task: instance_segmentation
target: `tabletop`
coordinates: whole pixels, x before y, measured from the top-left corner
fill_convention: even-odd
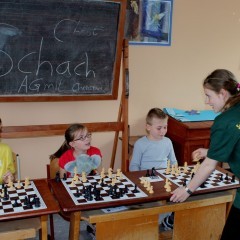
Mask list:
[[[25,211],[18,212],[16,213],[6,214],[0,215],[0,221],[9,220],[14,220],[32,217],[36,217],[46,215],[52,214],[56,213],[60,211],[58,203],[57,203],[49,189],[46,179],[34,179],[36,180],[31,180],[33,181],[43,200],[46,206],[46,208],[42,209],[37,209]]]
[[[65,212],[83,211],[88,210],[99,209],[109,207],[113,207],[125,205],[130,205],[151,202],[163,200],[167,200],[168,201],[171,195],[171,192],[166,192],[164,187],[165,183],[165,176],[157,173],[163,179],[162,181],[150,182],[153,187],[154,191],[153,193],[149,193],[146,189],[141,182],[140,178],[146,176],[146,171],[136,171],[134,172],[124,172],[123,174],[147,195],[145,197],[133,198],[126,199],[122,200],[93,203],[90,202],[86,204],[80,204],[76,205],[70,196],[68,192],[64,186],[62,182],[58,182],[53,179],[49,182],[56,198],[62,210]],[[232,189],[240,187],[238,178],[236,184],[232,185],[231,184],[214,188],[208,189],[204,188],[194,193],[193,195],[199,195],[199,194],[215,192]],[[217,170],[224,174],[228,173],[229,177],[233,176],[233,174],[217,166]],[[172,180],[171,190],[172,191],[178,187]]]

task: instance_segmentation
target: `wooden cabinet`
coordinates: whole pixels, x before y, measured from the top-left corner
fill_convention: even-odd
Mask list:
[[[207,148],[209,147],[210,139],[210,129],[213,123],[213,121],[191,122],[181,122],[171,117],[169,117],[168,126],[168,131],[166,136],[170,138],[172,140],[177,160],[178,160],[180,166],[184,164],[184,162],[188,162],[188,164],[192,164],[192,160],[191,155],[193,151],[200,147]]]

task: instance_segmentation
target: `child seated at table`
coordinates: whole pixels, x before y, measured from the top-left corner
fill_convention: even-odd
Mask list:
[[[13,159],[13,154],[11,148],[6,144],[0,142],[0,184],[9,182],[9,178],[12,182],[14,180],[14,176],[15,170]],[[2,130],[2,121],[0,117],[0,134]]]
[[[65,134],[65,140],[61,147],[53,154],[50,157],[50,159],[59,158],[58,162],[60,169],[60,175],[61,179],[66,173],[68,177],[73,176],[76,170],[78,174],[84,173],[92,175],[96,174],[96,169],[101,165],[102,155],[99,149],[91,145],[91,134],[85,126],[81,124],[76,123],[71,125],[66,129]]]
[[[177,162],[171,140],[165,136],[167,132],[168,120],[168,115],[158,108],[151,108],[146,117],[146,129],[147,135],[137,140],[134,146],[133,153],[129,168],[130,171],[135,171],[146,170],[154,168],[156,169],[163,168],[167,168],[167,161],[170,160],[170,164],[173,165],[177,164]],[[169,230],[173,228],[173,213],[168,213],[160,215],[160,221],[161,225],[164,230]]]

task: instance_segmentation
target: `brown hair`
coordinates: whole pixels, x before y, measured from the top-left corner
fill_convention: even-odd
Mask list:
[[[223,108],[222,111],[224,111],[231,107],[240,102],[240,97],[239,84],[235,77],[233,73],[225,69],[217,69],[207,76],[205,80],[203,82],[203,86],[204,88],[209,89],[217,93],[219,93],[221,89],[224,89],[230,93],[231,97],[228,99]]]
[[[81,124],[76,123],[71,125],[66,129],[65,134],[65,140],[61,146],[54,154],[50,155],[50,160],[53,160],[54,158],[58,158],[65,152],[72,147],[68,144],[73,141],[77,132],[82,131],[87,131],[87,127]]]
[[[162,119],[166,119],[168,116],[165,112],[158,108],[153,108],[151,109],[150,109],[146,117],[146,123],[150,125],[152,124],[152,119],[155,118]]]

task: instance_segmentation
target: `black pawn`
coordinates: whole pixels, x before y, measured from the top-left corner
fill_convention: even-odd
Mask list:
[[[60,172],[58,172],[60,171],[56,172],[55,181],[57,182],[61,182],[60,176]]]
[[[16,198],[14,204],[13,202],[13,207],[18,207],[19,205],[17,201],[17,200]]]
[[[229,177],[227,172],[226,175],[224,179],[227,181],[229,180]]]
[[[78,188],[76,191],[76,193],[74,193],[74,196],[78,198],[79,197],[82,195],[80,193]]]
[[[135,193],[138,193],[140,191],[137,189],[137,185],[135,183],[135,187],[133,191],[131,192]]]
[[[221,174],[220,177],[220,181],[223,181],[223,174]]]
[[[34,204],[36,208],[39,208],[41,206],[40,201],[40,200],[37,196],[35,199],[35,204]]]
[[[235,181],[235,175],[233,175],[231,181],[233,184]]]
[[[4,193],[3,200],[8,200],[9,198],[8,191],[7,193],[7,188],[8,187],[4,186]]]
[[[186,186],[187,184],[187,180],[185,178],[183,181],[183,186]]]
[[[63,180],[66,181],[67,179],[67,175],[68,174],[64,173]]]

